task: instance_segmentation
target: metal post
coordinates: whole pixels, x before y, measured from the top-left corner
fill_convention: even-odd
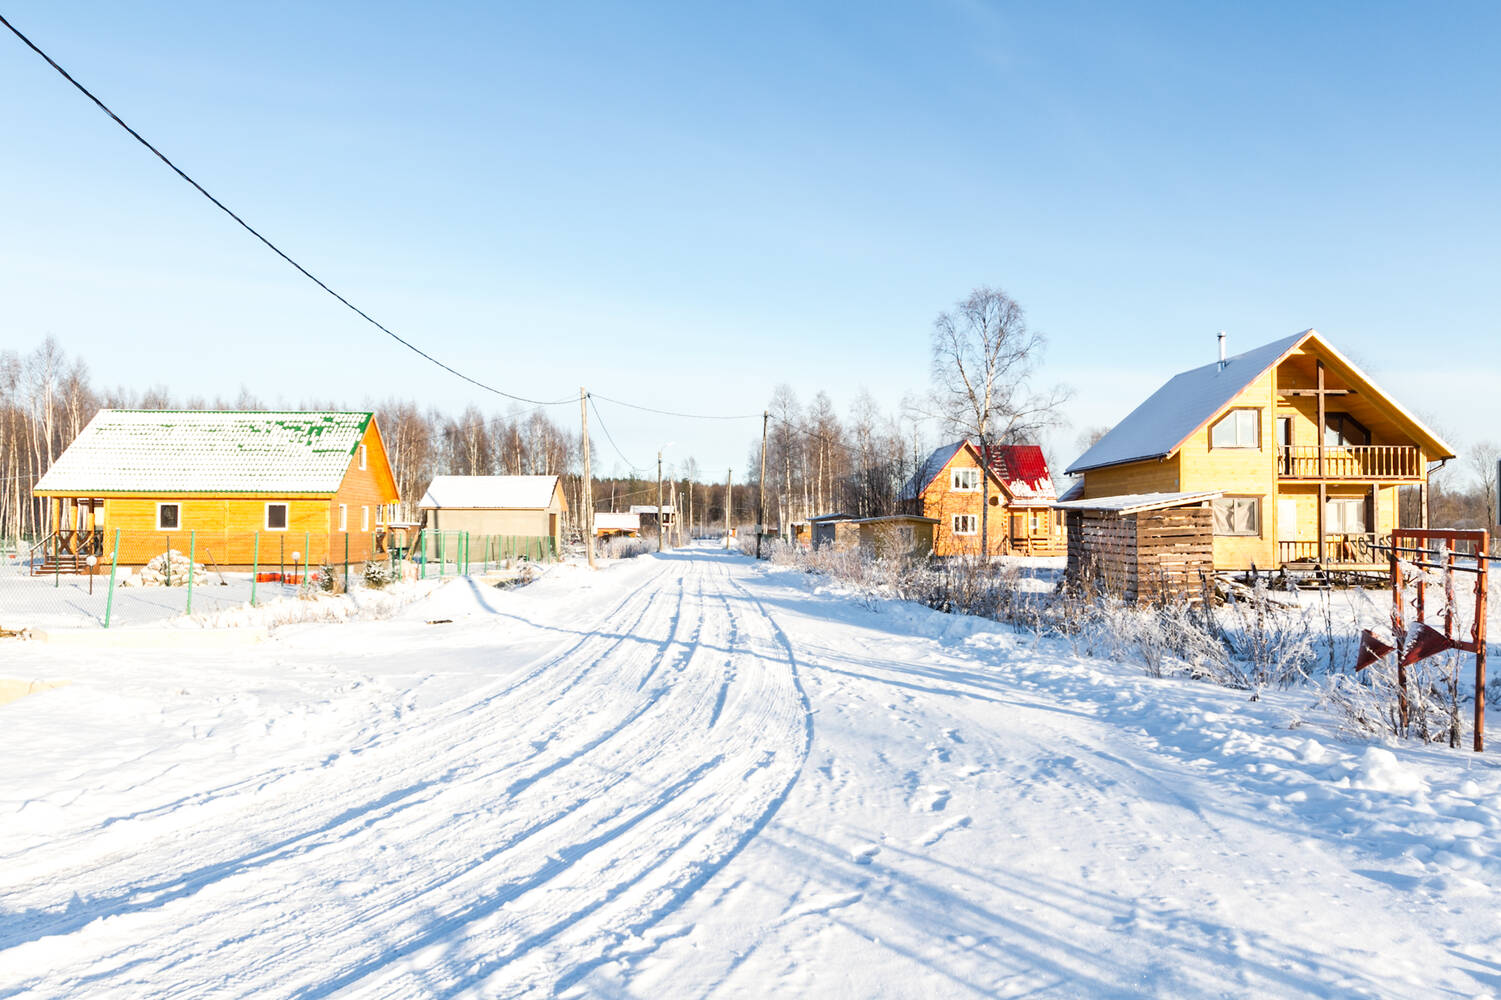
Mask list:
[[[346,530],[344,542],[344,583],[343,588],[346,595],[349,590],[349,534]]]
[[[305,586],[308,582],[308,568],[311,562],[310,535],[310,531],[305,532],[305,543],[303,549],[303,570],[301,579],[301,583]]]
[[[53,547],[54,551],[53,555],[55,574],[55,588],[60,587],[60,554],[58,546],[59,540],[57,533],[53,533]]]
[[[190,546],[186,601],[185,614],[191,614],[192,596],[195,573],[194,568],[196,537],[196,530],[190,530]]]
[[[286,576],[285,565],[285,535],[284,533],[279,536],[280,547],[279,548],[279,562],[278,583],[284,585]]]
[[[443,532],[439,531],[437,541],[438,557],[440,571],[439,574],[440,578],[444,576],[446,568],[444,564],[446,556],[446,541]]]
[[[256,596],[258,569],[259,531],[253,532],[253,566],[252,570],[250,604],[253,608],[256,604]]]
[[[1482,531],[1476,564],[1477,568],[1475,585],[1476,611],[1473,632],[1475,647],[1475,694],[1473,736],[1473,748],[1475,752],[1483,752],[1486,695],[1487,627],[1488,564],[1489,542],[1488,532]]]
[[[121,530],[117,527],[112,558],[109,591],[107,597],[104,629],[109,627],[112,610],[112,601],[115,584],[119,545]]]
[[[1402,597],[1403,580],[1398,547],[1394,538],[1390,560],[1393,596],[1392,627],[1393,639],[1396,647],[1399,718],[1400,735],[1407,736],[1409,711],[1406,669],[1402,662],[1405,652],[1406,628]]]
[[[168,588],[172,585],[170,576],[171,568],[170,552],[172,551],[172,546],[170,538],[170,533],[166,537],[166,551],[164,555],[165,584]]]

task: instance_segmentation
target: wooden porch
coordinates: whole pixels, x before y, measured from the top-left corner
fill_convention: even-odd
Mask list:
[[[1386,572],[1389,568],[1389,559],[1383,546],[1390,546],[1390,537],[1371,533],[1325,534],[1323,554],[1317,540],[1277,541],[1277,560],[1280,568],[1309,570],[1318,569],[1359,572],[1379,571]]]

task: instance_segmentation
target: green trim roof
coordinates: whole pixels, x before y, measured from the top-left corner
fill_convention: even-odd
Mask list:
[[[340,488],[351,459],[374,415],[366,412],[100,410],[36,485],[35,492],[89,493],[291,493],[332,494]]]

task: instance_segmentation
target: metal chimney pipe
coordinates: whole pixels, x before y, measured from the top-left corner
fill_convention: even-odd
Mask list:
[[[1219,356],[1218,367],[1222,370],[1226,364],[1226,332],[1222,330],[1218,334],[1218,342]]]

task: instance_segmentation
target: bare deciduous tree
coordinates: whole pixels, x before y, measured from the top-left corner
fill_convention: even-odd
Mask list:
[[[1039,391],[1031,384],[1045,348],[1045,336],[1027,326],[1024,309],[1001,289],[982,286],[935,319],[932,337],[932,380],[934,399],[945,422],[952,429],[977,442],[984,461],[988,464],[991,445],[1022,442],[1056,420],[1058,409],[1069,395],[1062,386]],[[982,475],[981,552],[988,556],[989,476]]]

